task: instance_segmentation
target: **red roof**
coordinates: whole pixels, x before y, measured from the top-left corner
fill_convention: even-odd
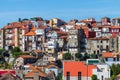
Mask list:
[[[86,65],[84,62],[80,61],[81,62],[73,61],[65,61],[64,64],[64,76],[66,76],[66,73],[69,72],[70,72],[70,76],[78,76],[78,72],[81,72],[81,76],[87,76],[87,74],[90,78],[92,75],[92,70],[97,68],[97,66],[95,65]],[[88,71],[87,72],[87,70],[88,70]]]
[[[67,35],[68,33],[69,32],[57,31],[56,30],[57,34],[62,34]]]
[[[119,28],[120,28],[120,26],[110,26],[110,28],[114,29]]]
[[[5,74],[9,72],[13,74],[15,74],[15,71],[13,70],[0,70],[0,76]]]
[[[31,31],[29,32],[28,32],[24,35],[27,36],[35,36],[37,34],[35,32]]]
[[[34,77],[34,73],[37,72],[38,72],[38,75],[42,77],[46,77],[47,75],[47,74],[38,70],[34,70],[30,71],[27,75],[26,73],[25,77]]]
[[[104,52],[103,55],[104,58],[111,58],[115,57],[115,54],[111,52]]]
[[[26,58],[36,58],[34,56],[30,55],[22,55],[19,57]]]
[[[65,39],[67,39],[67,36],[60,36],[60,38]]]

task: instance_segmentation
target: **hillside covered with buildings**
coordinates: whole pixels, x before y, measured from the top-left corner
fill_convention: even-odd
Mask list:
[[[11,65],[11,67],[9,67],[10,71],[0,70],[0,80],[4,80],[5,76],[6,75],[1,75],[3,74],[10,75],[11,78],[15,78],[11,80],[96,80],[92,78],[97,76],[97,79],[102,80],[110,80],[110,77],[112,80],[116,79],[119,80],[120,78],[120,24],[120,18],[115,18],[111,19],[107,17],[103,17],[100,21],[95,20],[95,18],[91,18],[80,20],[75,19],[68,21],[70,22],[64,22],[66,21],[56,18],[55,18],[48,20],[44,20],[43,18],[39,17],[35,17],[33,18],[27,19],[23,19],[19,18],[17,22],[11,22],[7,24],[0,29],[0,60],[2,60],[0,63],[1,66],[3,63],[7,63],[2,66]],[[10,70],[12,69],[13,71]]]

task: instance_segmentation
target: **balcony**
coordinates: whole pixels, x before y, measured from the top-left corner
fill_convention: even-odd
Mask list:
[[[7,31],[4,32],[7,34],[12,34],[14,32],[11,30]]]
[[[12,40],[14,38],[10,37],[6,37],[5,39],[8,40]]]

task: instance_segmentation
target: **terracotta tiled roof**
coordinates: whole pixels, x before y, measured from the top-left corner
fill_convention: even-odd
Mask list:
[[[67,35],[68,33],[69,32],[57,31],[56,30],[57,34],[63,34]]]
[[[41,70],[41,67],[35,66],[33,66],[29,64],[28,64],[24,66],[29,66],[30,69],[35,70]]]
[[[120,26],[110,26],[110,28],[114,29],[119,28],[120,28]]]
[[[66,36],[60,36],[60,38],[65,39],[69,38]]]
[[[28,55],[22,55],[19,57],[26,58],[36,58],[34,56]]]
[[[84,20],[79,21],[82,22],[87,23],[92,21]]]
[[[25,36],[35,36],[37,34],[35,32],[31,31],[27,33],[26,32]]]
[[[27,75],[26,73],[25,77],[34,77],[34,73],[37,72],[38,72],[39,76],[44,77],[48,77],[46,76],[48,75],[43,72],[37,70],[34,70],[30,71]]]
[[[69,70],[71,78],[73,76],[78,76],[78,72],[79,72],[83,73],[80,75],[83,77],[87,76],[90,77],[92,76],[92,72],[94,68],[95,69],[98,67],[95,65],[86,65],[84,62],[80,61],[65,61],[64,64],[63,68],[64,67],[63,69],[64,73],[63,71],[64,76],[67,76],[66,72],[68,72]],[[87,72],[89,73],[86,73]]]
[[[92,26],[92,28],[110,28],[112,26],[107,26],[99,25],[95,25],[97,26]]]
[[[55,65],[51,64],[45,67],[48,68],[53,68],[51,67],[59,68]]]
[[[32,27],[31,31],[35,31],[36,29],[36,27]]]
[[[46,29],[48,27],[46,26],[40,26],[36,29]]]
[[[111,52],[104,52],[103,55],[104,58],[112,58],[116,56]]]
[[[36,67],[33,66],[29,64],[26,66],[30,66],[28,67],[33,70],[37,70]]]
[[[120,74],[118,74],[117,77],[120,77]]]
[[[38,53],[43,52],[40,50],[33,50]]]
[[[22,24],[19,22],[13,22],[8,25],[3,27],[5,28],[3,29],[14,28],[22,28]]]
[[[81,29],[88,30],[88,27],[86,26],[80,26],[78,25],[71,28],[72,29]]]

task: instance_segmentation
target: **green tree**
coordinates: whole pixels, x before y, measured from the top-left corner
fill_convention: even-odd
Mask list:
[[[97,75],[93,74],[91,78],[93,79],[91,80],[97,80]]]
[[[116,67],[116,74],[118,75],[120,72],[120,64],[117,64]]]
[[[56,60],[55,62],[58,67],[61,68],[63,67],[63,65],[61,60]]]
[[[2,52],[6,50],[1,48],[0,51],[0,56]]]
[[[70,53],[66,53],[63,55],[63,59],[67,60],[71,60],[71,56],[72,57]]]
[[[81,60],[83,56],[82,55],[81,53],[76,53],[75,56],[77,59]]]
[[[98,58],[97,54],[91,54],[90,57],[92,59],[97,59]]]
[[[21,51],[19,47],[14,47],[13,51],[12,52],[12,53],[14,57],[19,57],[17,56],[21,55]]]
[[[116,75],[112,75],[111,78],[111,80],[116,80]]]
[[[117,75],[117,69],[115,64],[112,64],[111,69],[111,75]]]
[[[21,52],[20,48],[18,47],[14,47],[13,52]]]
[[[83,57],[84,61],[85,60],[90,58],[90,55],[87,53],[85,53]]]
[[[62,77],[62,73],[59,73],[57,77],[57,80],[63,80]]]

